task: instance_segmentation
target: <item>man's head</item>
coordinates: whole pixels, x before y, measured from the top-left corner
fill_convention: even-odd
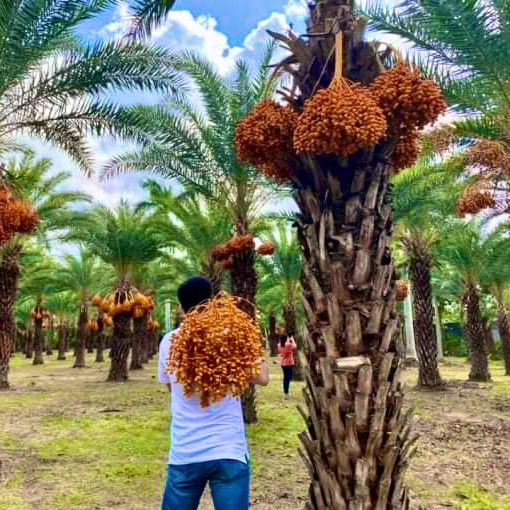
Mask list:
[[[213,293],[211,282],[207,279],[203,277],[197,276],[189,279],[179,287],[177,294],[181,306],[186,314],[189,310],[212,297]]]

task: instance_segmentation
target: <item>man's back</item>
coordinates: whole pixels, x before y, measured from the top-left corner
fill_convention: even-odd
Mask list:
[[[167,356],[171,345],[171,339],[176,331],[166,335],[161,342],[159,352],[158,375],[159,383],[171,384],[171,412],[172,416],[171,427],[171,447],[169,459],[169,464],[180,465],[223,459],[235,460],[246,463],[248,459],[248,455],[241,403],[239,399],[228,397],[206,408],[201,408],[198,396],[187,398],[183,393],[182,386],[176,382],[174,375],[165,372]]]

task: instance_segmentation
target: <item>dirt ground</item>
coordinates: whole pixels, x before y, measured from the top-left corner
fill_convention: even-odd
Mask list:
[[[165,389],[155,384],[155,363],[133,374],[131,381],[124,384],[105,383],[108,364],[96,364],[89,357],[87,369],[71,369],[72,361],[57,362],[55,357],[47,359],[44,366],[34,366],[17,354],[12,362],[11,381],[14,389],[0,394],[0,510],[23,510],[27,509],[56,510],[157,509],[164,480],[168,440],[168,401]],[[413,460],[408,479],[414,498],[414,508],[473,510],[510,510],[510,377],[505,377],[500,363],[492,363],[493,382],[489,384],[466,383],[469,366],[462,360],[449,360],[441,364],[442,375],[449,382],[443,392],[425,392],[413,390],[417,371],[408,369],[408,402],[413,403],[420,418],[417,426],[421,434],[419,453]],[[248,429],[253,462],[252,505],[253,510],[286,510],[303,508],[308,487],[307,475],[296,452],[298,444],[296,434],[304,427],[295,406],[300,400],[300,384],[293,384],[291,401],[283,402],[280,392],[281,377],[277,366],[272,364],[272,384],[259,392],[259,423]],[[207,496],[200,510],[213,509]]]

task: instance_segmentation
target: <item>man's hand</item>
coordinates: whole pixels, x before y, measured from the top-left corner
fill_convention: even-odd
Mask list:
[[[261,358],[261,364],[259,373],[257,376],[250,380],[250,384],[255,385],[267,386],[269,383],[269,371],[267,363],[265,358]]]

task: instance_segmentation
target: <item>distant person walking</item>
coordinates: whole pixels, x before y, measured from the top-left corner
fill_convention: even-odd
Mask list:
[[[280,356],[280,366],[282,367],[283,375],[283,385],[284,397],[287,401],[289,397],[290,383],[293,377],[293,371],[295,363],[293,352],[297,347],[292,334],[287,335],[281,335],[279,340],[278,349],[278,353]]]

